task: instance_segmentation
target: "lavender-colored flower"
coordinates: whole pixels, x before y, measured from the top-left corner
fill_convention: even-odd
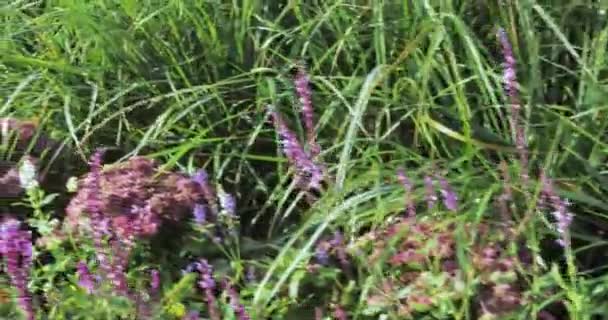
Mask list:
[[[195,310],[191,310],[193,311],[189,311],[182,319],[183,320],[198,320],[200,319],[199,312]]]
[[[346,268],[349,264],[345,248],[343,234],[338,231],[336,231],[333,238],[329,241],[329,244],[336,254],[343,268]]]
[[[427,206],[429,210],[433,208],[437,199],[436,193],[433,181],[431,177],[427,175],[427,176],[424,177],[425,191],[426,195],[425,197],[427,202]]]
[[[511,130],[515,136],[515,142],[520,158],[520,162],[522,169],[522,175],[524,186],[527,186],[529,178],[528,173],[528,157],[524,126],[520,122],[520,117],[521,105],[517,88],[516,65],[516,61],[510,41],[506,32],[504,29],[500,28],[497,34],[502,47],[504,62],[504,74],[503,79],[505,86],[505,90],[510,100],[511,104],[510,113],[511,111]]]
[[[200,276],[198,284],[201,289],[215,289],[216,285],[215,281],[213,277],[213,267],[205,259],[201,259],[198,263],[195,264],[196,271],[199,271]]]
[[[416,211],[413,196],[413,185],[409,178],[406,175],[404,169],[399,169],[397,172],[397,176],[399,181],[404,188],[406,193],[405,198],[406,196],[405,202],[406,200],[407,214],[409,218],[416,216]]]
[[[204,292],[207,303],[209,316],[211,320],[220,320],[220,315],[216,305],[216,300],[214,292],[216,285],[213,275],[213,269],[211,265],[205,259],[201,259],[200,261],[194,264],[194,268],[199,272],[199,278],[198,285],[200,289]]]
[[[160,272],[156,269],[154,269],[150,271],[150,275],[151,279],[150,286],[151,294],[154,295],[157,293],[160,288],[161,282],[160,276]]]
[[[516,67],[516,60],[514,56],[513,50],[507,34],[503,27],[498,29],[497,36],[502,47],[502,51],[504,60],[504,68],[505,68],[503,77],[506,93],[512,98],[517,98],[518,94],[517,88]]]
[[[230,194],[224,191],[221,185],[218,191],[218,196],[221,208],[231,217],[236,217],[236,201],[234,197]]]
[[[200,225],[204,224],[206,221],[206,209],[205,205],[201,204],[196,204],[193,210],[193,214],[195,222]]]
[[[84,261],[80,261],[77,265],[77,269],[78,285],[83,289],[89,294],[93,293],[95,288],[93,287],[95,286],[93,278],[87,265]]]
[[[442,176],[438,176],[437,178],[439,181],[440,187],[440,191],[442,195],[444,204],[448,210],[452,211],[456,211],[458,208],[458,201],[456,193],[453,190],[446,179]]]
[[[192,177],[194,181],[198,183],[202,190],[203,196],[211,210],[213,215],[217,215],[218,209],[217,204],[217,200],[214,191],[209,182],[209,177],[206,171],[202,168],[195,172],[195,173]]]
[[[105,276],[112,274],[112,270],[104,242],[104,238],[109,232],[108,227],[109,223],[104,216],[102,210],[103,204],[100,197],[101,191],[101,182],[102,158],[105,150],[99,149],[92,156],[89,162],[90,168],[90,172],[84,180],[83,187],[86,197],[86,210],[89,215],[93,239],[96,251],[97,259],[100,268]]]
[[[318,263],[323,265],[327,265],[329,262],[329,255],[328,251],[329,243],[325,241],[321,241],[321,242],[317,244],[315,251],[315,257]]]
[[[90,167],[90,171],[84,180],[83,187],[86,193],[85,206],[90,218],[91,227],[98,263],[103,275],[113,286],[117,294],[128,296],[128,290],[125,271],[130,247],[127,242],[116,239],[110,243],[110,248],[114,249],[111,261],[105,241],[104,237],[116,234],[121,235],[129,233],[119,228],[115,221],[110,222],[103,212],[104,204],[101,198],[102,190],[101,182],[102,180],[102,161],[104,150],[99,148],[93,155],[89,163]],[[128,240],[123,237],[122,240]],[[133,226],[128,224],[125,226]]]
[[[268,108],[276,128],[281,138],[283,150],[289,161],[296,171],[296,178],[297,184],[301,187],[305,187],[307,183],[307,188],[319,190],[321,189],[321,183],[324,179],[325,173],[325,168],[318,164],[312,161],[301,145],[296,136],[287,126],[279,114],[274,108],[273,106],[269,106]]]
[[[20,221],[8,217],[0,226],[0,253],[4,256],[6,267],[6,272],[10,280],[12,285],[16,290],[18,294],[18,304],[26,316],[28,320],[33,320],[35,316],[31,300],[31,296],[27,286],[29,275],[32,265],[32,252],[31,233],[20,229]]]
[[[541,181],[543,188],[543,197],[546,197],[553,210],[552,214],[556,222],[556,228],[561,238],[556,241],[563,247],[570,245],[569,227],[573,219],[573,214],[568,211],[568,204],[566,200],[561,199],[554,189],[552,180],[546,176],[544,172],[541,175]]]
[[[247,271],[245,277],[248,282],[255,282],[257,277],[256,276],[256,271],[254,266],[253,265],[249,265],[251,266],[248,266]]]
[[[127,243],[115,240],[110,242],[110,246],[113,254],[112,259],[111,270],[107,277],[110,282],[113,286],[116,293],[123,296],[129,296],[129,289],[126,274],[126,270],[128,263],[128,258],[132,249],[132,243]]]
[[[295,87],[302,109],[302,114],[307,135],[307,139],[311,158],[317,157],[320,152],[320,146],[317,144],[314,129],[314,114],[312,100],[312,91],[310,87],[310,80],[308,75],[303,67],[300,67],[295,77]]]
[[[223,281],[224,288],[228,294],[230,301],[230,305],[235,315],[237,320],[249,320],[250,318],[246,311],[244,306],[240,302],[239,295],[235,288],[232,286],[228,280]]]

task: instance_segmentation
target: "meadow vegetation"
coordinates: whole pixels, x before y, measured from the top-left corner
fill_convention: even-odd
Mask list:
[[[608,319],[608,130],[608,4],[604,1],[467,0],[263,1],[8,0],[0,3],[0,319],[212,319]]]

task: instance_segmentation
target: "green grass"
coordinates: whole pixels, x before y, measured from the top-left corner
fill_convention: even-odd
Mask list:
[[[351,319],[365,319],[367,295],[383,272],[380,266],[357,265],[358,276],[350,279],[328,276],[328,289],[310,289],[302,270],[312,254],[317,240],[338,229],[352,242],[364,233],[381,227],[403,209],[403,192],[395,178],[396,168],[404,166],[414,180],[416,201],[424,204],[423,176],[437,169],[446,170],[449,182],[458,191],[461,210],[457,213],[421,211],[419,215],[458,223],[500,220],[492,204],[502,185],[499,162],[505,160],[515,180],[520,170],[509,126],[509,107],[503,88],[500,46],[494,33],[503,26],[513,41],[531,159],[532,180],[536,182],[540,168],[555,179],[560,195],[571,200],[576,219],[572,227],[573,246],[565,251],[550,243],[554,233],[547,215],[536,213],[533,193],[517,201],[514,220],[522,228],[527,247],[535,257],[527,281],[534,300],[513,317],[525,320],[554,301],[562,301],[565,319],[599,319],[608,313],[605,262],[608,222],[608,62],[606,56],[608,41],[608,4],[601,1],[380,1],[152,1],[71,0],[11,1],[0,3],[0,116],[39,120],[41,129],[63,143],[79,169],[95,148],[102,146],[118,149],[117,161],[139,154],[156,158],[167,169],[192,172],[201,166],[237,198],[243,237],[270,247],[262,253],[224,260],[234,268],[243,259],[260,267],[260,281],[243,299],[254,317],[296,319],[285,310],[308,310],[303,319],[311,319],[308,300],[323,308],[332,303],[348,305]],[[334,179],[312,207],[291,182],[289,165],[275,143],[277,136],[267,116],[266,105],[274,104],[303,138],[292,80],[292,67],[304,61],[313,83],[316,127],[324,161]],[[475,319],[468,302],[453,307],[455,319]],[[34,286],[47,285],[55,280],[36,278]],[[468,252],[463,248],[461,263],[466,266]],[[326,300],[314,302],[318,291]],[[70,175],[81,175],[85,171],[76,169]],[[61,217],[62,207],[53,209]]]

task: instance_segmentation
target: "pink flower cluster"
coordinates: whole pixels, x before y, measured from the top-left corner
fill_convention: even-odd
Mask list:
[[[92,161],[91,170],[80,182],[79,190],[67,208],[66,226],[75,231],[89,231],[107,233],[111,231],[121,241],[131,242],[140,237],[147,237],[155,235],[164,223],[178,222],[190,215],[196,204],[203,200],[203,190],[199,184],[186,175],[161,171],[153,160],[142,157],[135,157],[122,164],[103,170],[99,167],[99,152]],[[85,220],[97,220],[89,223]],[[90,230],[95,228],[99,230]]]
[[[80,182],[80,188],[66,210],[67,214],[65,222],[67,227],[78,233],[89,233],[93,238],[102,279],[106,279],[118,294],[129,296],[126,274],[129,255],[137,239],[155,235],[163,223],[176,222],[189,215],[195,204],[203,198],[201,187],[188,176],[172,173],[160,172],[154,161],[141,157],[135,157],[121,165],[104,170],[101,166],[103,151],[98,151],[92,157],[90,163],[90,171]],[[85,268],[81,265],[79,269],[80,282],[88,291],[92,291],[90,282],[86,276]]]

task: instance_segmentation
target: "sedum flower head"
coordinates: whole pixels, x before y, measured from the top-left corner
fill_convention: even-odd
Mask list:
[[[164,223],[178,222],[187,217],[191,214],[196,204],[203,200],[203,191],[200,185],[187,176],[181,174],[161,171],[153,160],[142,157],[134,157],[125,163],[102,170],[98,160],[94,159],[91,165],[91,171],[80,180],[78,193],[74,196],[66,210],[67,214],[66,225],[76,230],[90,230],[91,226],[84,223],[83,214],[88,211],[92,220],[108,219],[99,225],[106,229],[112,229],[121,240],[131,241],[136,238],[154,236]]]

